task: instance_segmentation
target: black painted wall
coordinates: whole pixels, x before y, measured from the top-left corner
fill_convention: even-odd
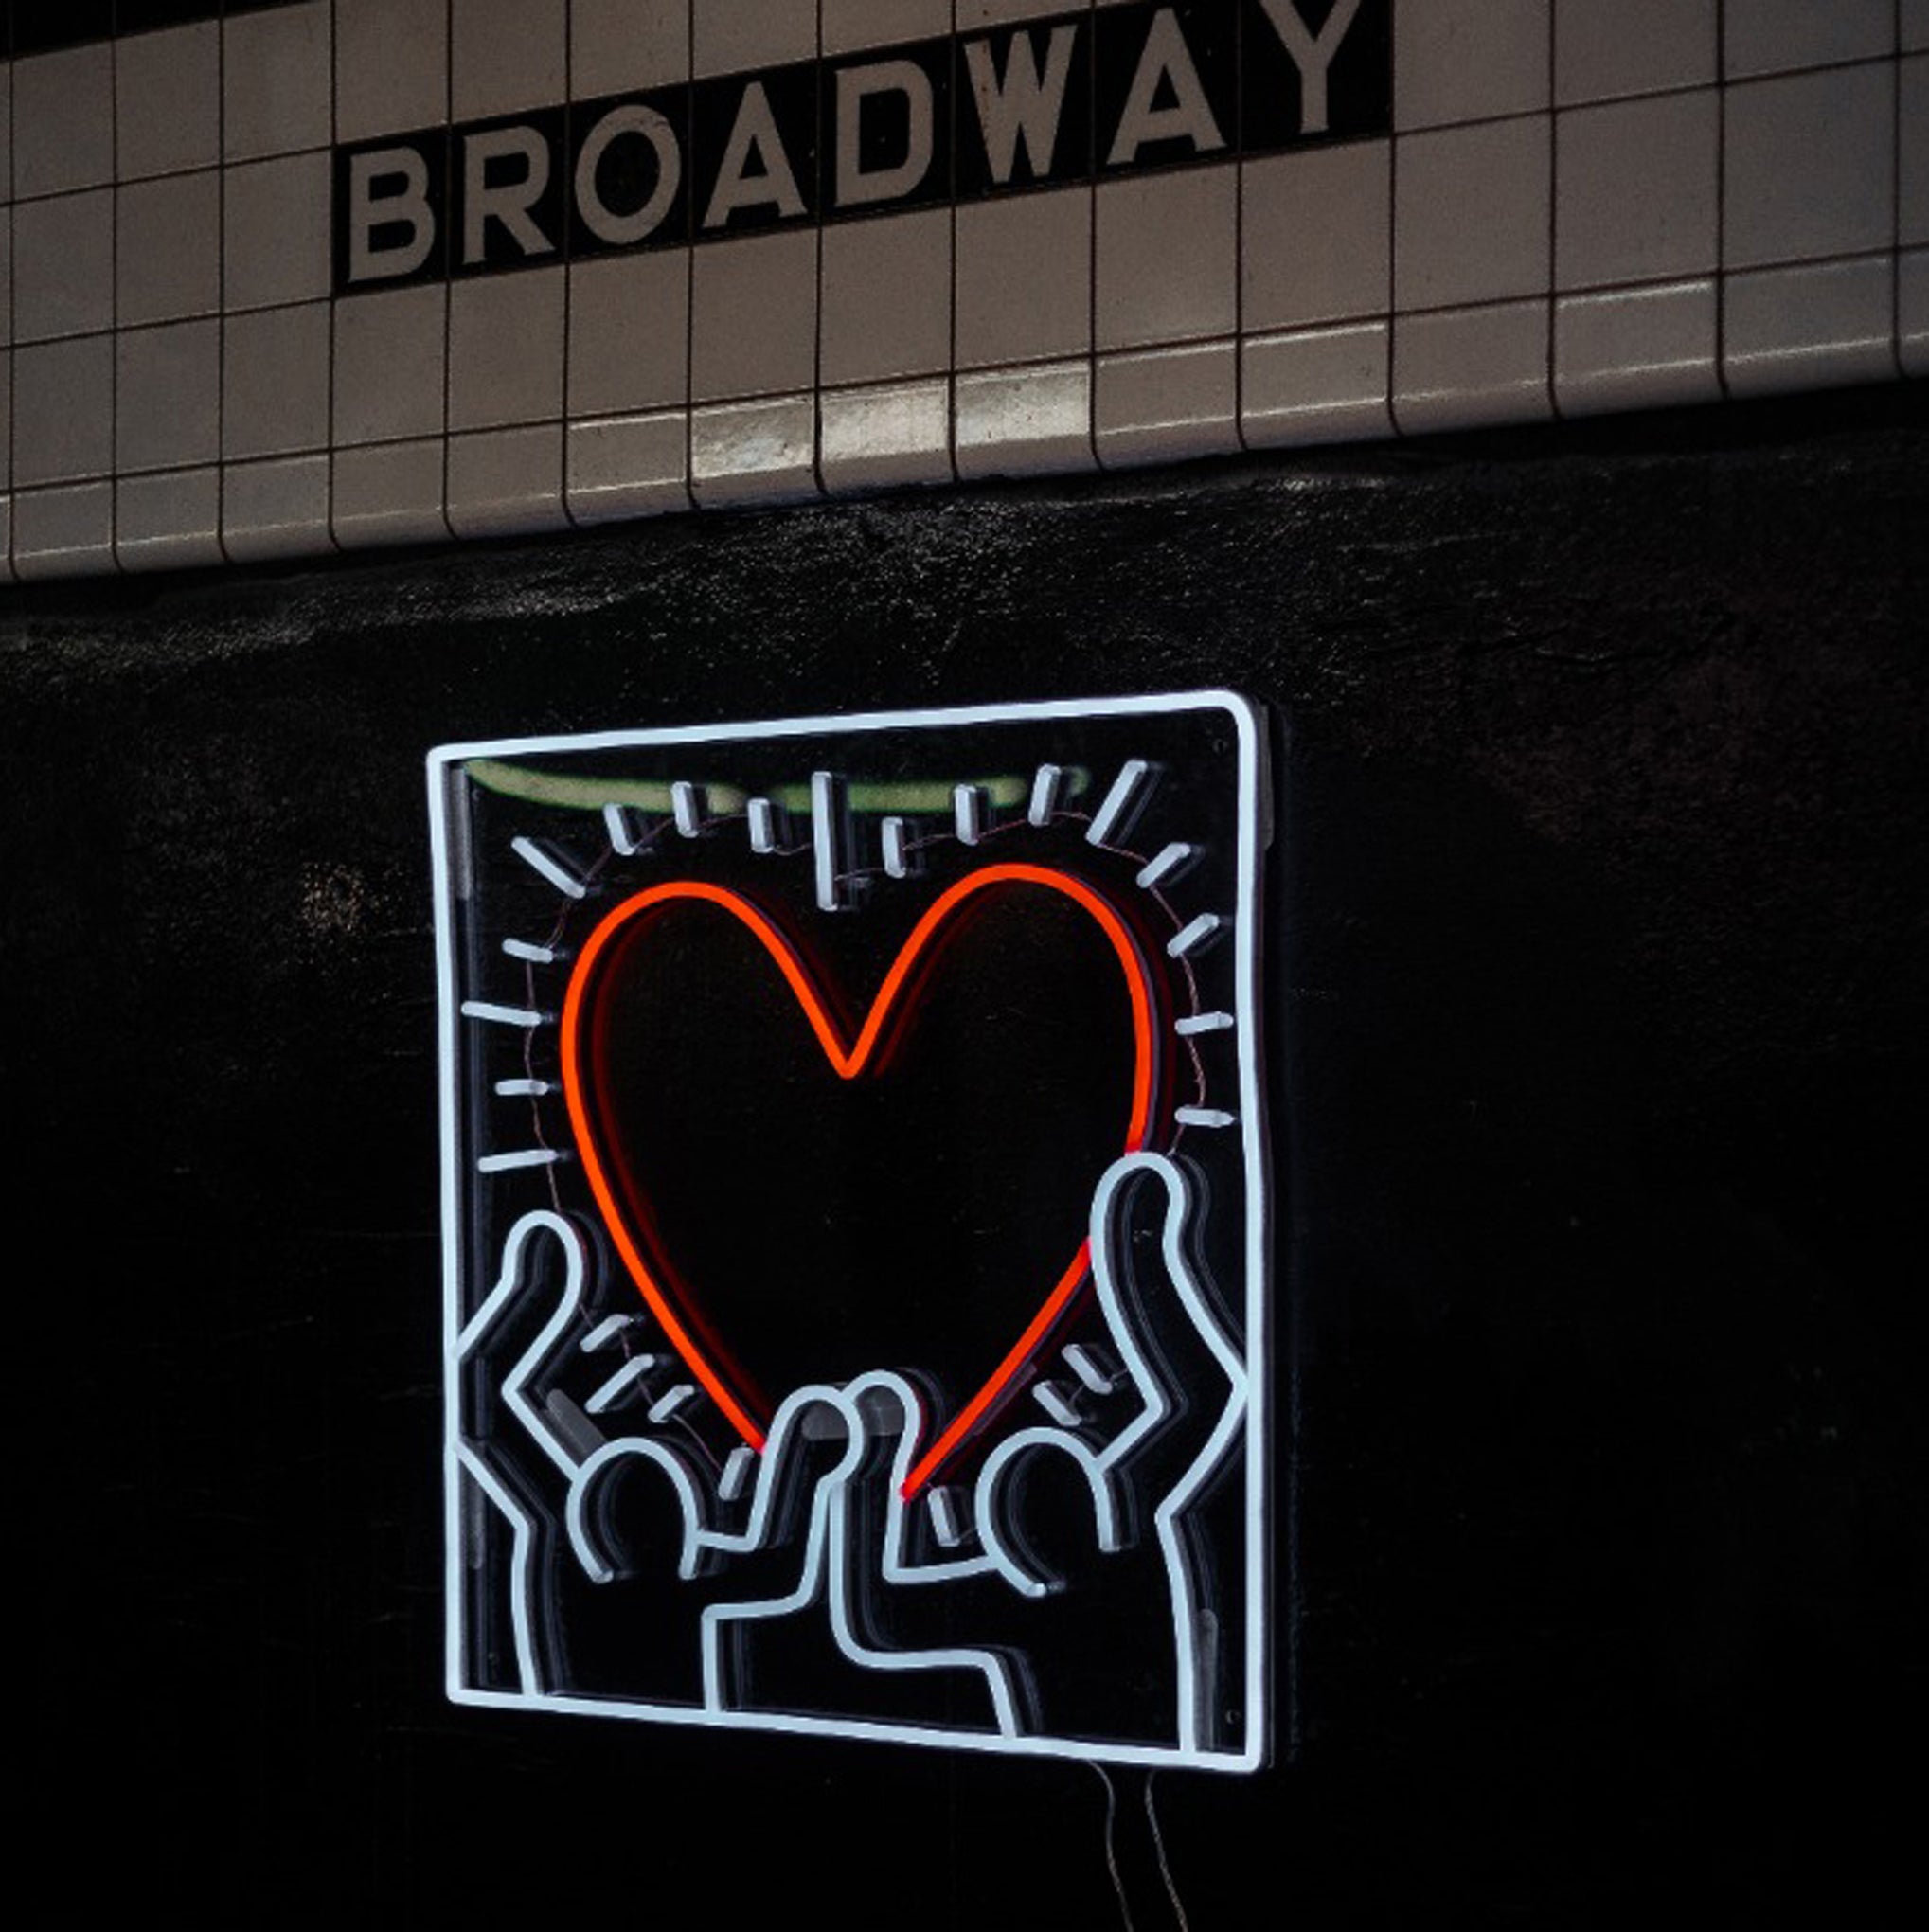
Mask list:
[[[292,571],[19,592],[0,615],[0,969],[13,1150],[10,1382],[27,1400],[13,1462],[36,1785],[47,1868],[99,1908],[184,1905],[205,1923],[600,1922],[672,1909],[749,1924],[864,1887],[849,1923],[1116,1923],[1103,1856],[1104,1791],[1090,1769],[456,1710],[441,1702],[434,994],[421,754],[447,739],[895,705],[1229,684],[1278,707],[1283,778],[1269,930],[1283,1269],[1300,1428],[1289,1458],[1292,1696],[1278,1715],[1292,1761],[1255,1780],[1159,1779],[1167,1848],[1195,1928],[1251,1923],[1250,1887],[1289,1924],[1619,1924],[1662,1905],[1757,1923],[1867,1921],[1920,1838],[1929,1586],[1924,1395],[1924,461],[1918,396],[1898,390],[1521,438],[658,524],[572,540]],[[1140,1927],[1169,1923],[1134,1776],[1120,1776],[1120,1859]]]

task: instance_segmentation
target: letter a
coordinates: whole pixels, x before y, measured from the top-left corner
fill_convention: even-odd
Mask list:
[[[1188,138],[1198,153],[1215,152],[1225,145],[1172,8],[1167,7],[1154,14],[1106,163],[1114,167],[1133,162],[1143,146],[1151,142]],[[1162,80],[1170,80],[1173,104],[1160,109],[1153,106]]]

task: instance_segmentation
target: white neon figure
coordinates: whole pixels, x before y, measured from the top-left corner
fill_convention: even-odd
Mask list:
[[[1177,1735],[1181,1749],[1189,1753],[1207,1749],[1200,1706],[1201,1641],[1196,1583],[1183,1547],[1180,1520],[1234,1443],[1247,1416],[1248,1383],[1243,1361],[1208,1305],[1186,1253],[1186,1235],[1193,1211],[1192,1188],[1184,1171],[1163,1154],[1142,1154],[1122,1157],[1108,1170],[1095,1194],[1090,1221],[1094,1287],[1115,1347],[1142,1403],[1139,1414],[1100,1451],[1066,1429],[1034,1427],[1001,1442],[987,1458],[976,1484],[975,1513],[980,1540],[994,1568],[1023,1595],[1043,1597],[1052,1585],[1023,1562],[1001,1525],[998,1492],[1018,1460],[1037,1450],[1063,1453],[1082,1471],[1092,1494],[1101,1547],[1114,1552],[1122,1546],[1116,1476],[1136,1450],[1172,1413],[1171,1402],[1139,1345],[1137,1329],[1121,1301],[1121,1279],[1127,1272],[1116,1240],[1115,1205],[1123,1190],[1144,1177],[1161,1183],[1166,1193],[1161,1240],[1163,1263],[1185,1312],[1227,1379],[1228,1392],[1206,1444],[1153,1512],[1167,1579],[1178,1671]]]
[[[564,1261],[564,1279],[557,1305],[545,1327],[502,1382],[502,1399],[542,1450],[567,1478],[575,1476],[577,1459],[527,1396],[527,1384],[548,1358],[566,1329],[580,1311],[588,1254],[581,1233],[563,1216],[540,1209],[524,1215],[513,1225],[505,1243],[499,1278],[486,1298],[453,1342],[449,1370],[452,1376],[512,1299],[525,1289],[526,1258],[532,1243],[545,1235],[561,1243]],[[455,1458],[510,1524],[513,1536],[509,1601],[519,1679],[524,1695],[535,1696],[546,1688],[539,1682],[532,1625],[532,1551],[535,1527],[527,1512],[492,1475],[467,1441],[455,1444]]]

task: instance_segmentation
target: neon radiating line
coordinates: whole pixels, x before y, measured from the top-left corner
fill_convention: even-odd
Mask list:
[[[631,1315],[616,1314],[605,1317],[580,1343],[580,1350],[586,1353],[600,1350],[623,1331],[633,1325],[639,1318]]]
[[[687,838],[698,837],[701,828],[697,788],[692,782],[680,780],[672,783],[671,792],[673,820],[678,833]]]
[[[816,904],[821,911],[838,910],[838,823],[843,808],[843,786],[836,775],[827,770],[814,772],[811,780],[811,805],[814,877]]]
[[[1062,1352],[1063,1359],[1081,1383],[1094,1393],[1102,1394],[1109,1392],[1113,1385],[1112,1378],[1099,1367],[1088,1349],[1080,1343],[1067,1346]]]
[[[479,1000],[469,1000],[462,1003],[460,1010],[463,1016],[487,1022],[533,1029],[545,1025],[546,1017],[542,1011],[531,1009],[520,1009]]]
[[[1145,760],[1132,759],[1123,765],[1087,831],[1087,840],[1094,845],[1104,845],[1127,816],[1138,790],[1150,771],[1150,766]]]
[[[597,1415],[605,1411],[630,1389],[631,1386],[655,1367],[655,1357],[643,1353],[630,1359],[586,1399],[584,1405],[587,1414]]]
[[[985,833],[985,804],[983,791],[974,785],[959,784],[955,788],[953,796],[955,827],[957,837],[967,846],[975,846]]]
[[[1235,1025],[1234,1015],[1226,1011],[1215,1011],[1189,1016],[1179,1020],[1174,1027],[1175,1033],[1182,1037],[1188,1037],[1211,1031],[1227,1029]]]
[[[511,840],[511,850],[544,878],[571,899],[581,900],[587,895],[587,887],[583,880],[548,854],[527,837],[518,836]]]
[[[1190,844],[1176,841],[1169,844],[1137,873],[1135,883],[1142,888],[1150,890],[1170,875],[1193,856],[1197,849]]]
[[[901,816],[886,816],[882,823],[882,845],[884,864],[887,875],[895,879],[903,879],[908,872],[907,822]]]
[[[1204,913],[1198,916],[1168,941],[1166,949],[1170,957],[1180,957],[1196,949],[1219,931],[1223,922],[1217,914]]]
[[[1179,1124],[1213,1128],[1223,1128],[1236,1124],[1238,1116],[1223,1110],[1191,1106],[1181,1106],[1174,1111],[1174,1119]]]
[[[648,1410],[649,1421],[659,1422],[667,1420],[688,1402],[696,1393],[690,1384],[678,1384],[658,1399]]]
[[[1039,765],[1031,792],[1027,815],[1029,823],[1037,828],[1047,825],[1058,805],[1063,776],[1062,768],[1056,764],[1046,763]]]
[[[1063,1426],[1073,1429],[1080,1426],[1081,1420],[1076,1410],[1054,1385],[1048,1382],[1041,1382],[1033,1386],[1032,1392],[1034,1398],[1049,1416]]]
[[[485,1174],[552,1164],[562,1157],[554,1149],[537,1148],[481,1156],[476,1163],[477,1172]]]
[[[761,1452],[766,1434],[712,1365],[662,1288],[627,1225],[597,1141],[585,1100],[583,1017],[598,964],[616,938],[640,917],[677,902],[709,903],[737,919],[761,945],[787,982],[830,1064],[841,1079],[852,1081],[867,1072],[922,955],[964,903],[990,888],[1028,884],[1060,893],[1081,906],[1101,928],[1125,975],[1132,1014],[1135,1065],[1124,1154],[1141,1151],[1151,1123],[1154,1072],[1153,997],[1143,960],[1127,926],[1107,900],[1082,881],[1054,868],[1012,862],[983,868],[955,883],[929,906],[899,949],[853,1044],[848,1046],[794,944],[755,903],[728,888],[694,879],[667,882],[632,895],[604,916],[582,947],[571,975],[561,1020],[562,1083],[576,1142],[599,1211],[629,1272],[678,1352],[743,1440]],[[1010,1351],[907,1476],[902,1494],[915,1494],[998,1399],[1068,1303],[1089,1267],[1090,1238],[1084,1241]]]
[[[751,850],[757,854],[767,855],[774,853],[777,848],[775,808],[767,796],[757,796],[749,799],[746,811]]]
[[[552,1091],[550,1083],[540,1079],[527,1078],[499,1080],[494,1084],[494,1091],[498,1096],[506,1098],[527,1097],[540,1097]]]
[[[613,850],[620,856],[634,856],[642,847],[629,806],[618,802],[607,802],[602,807],[602,814]]]
[[[558,956],[552,947],[535,944],[519,939],[509,938],[502,940],[502,950],[506,955],[530,963],[543,964],[554,963]]]

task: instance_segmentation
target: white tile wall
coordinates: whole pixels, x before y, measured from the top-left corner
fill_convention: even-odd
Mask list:
[[[303,0],[0,64],[0,577],[149,568],[580,524],[683,509],[1361,438],[1920,374],[1929,356],[1929,0],[1393,0],[1387,125],[1294,149],[1225,149],[1203,160],[720,239],[691,248],[668,225],[641,248],[571,256],[568,237],[543,264],[336,295],[330,248],[335,147],[642,90],[675,90],[694,79],[1090,14],[1085,0]],[[951,109],[978,113],[969,81]]]

